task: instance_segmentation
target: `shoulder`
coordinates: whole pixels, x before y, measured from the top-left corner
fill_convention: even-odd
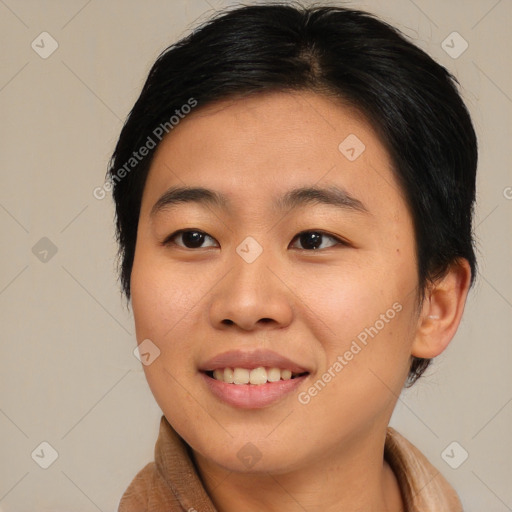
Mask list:
[[[169,489],[157,470],[155,462],[150,462],[142,469],[136,475],[124,493],[119,503],[118,512],[154,512],[162,510],[167,510],[171,512],[175,510],[181,510],[181,508],[176,508],[177,502],[171,490]]]
[[[385,449],[385,457],[395,473],[398,480],[407,505],[407,510],[420,510],[426,512],[442,510],[448,512],[462,512],[462,505],[457,494],[453,488],[436,467],[434,467],[420,450],[392,427],[388,427],[387,431]]]

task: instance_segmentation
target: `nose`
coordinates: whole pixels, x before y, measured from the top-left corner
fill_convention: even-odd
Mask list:
[[[232,329],[237,327],[246,331],[258,329],[273,329],[286,327],[291,323],[293,316],[293,285],[282,278],[283,271],[280,271],[275,259],[272,260],[268,252],[264,251],[255,261],[248,263],[236,253],[230,260],[230,268],[225,276],[214,289],[210,306],[210,320],[216,329]]]

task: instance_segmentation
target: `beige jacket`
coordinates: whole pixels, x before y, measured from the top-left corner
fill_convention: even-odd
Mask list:
[[[120,501],[118,512],[218,512],[206,492],[197,473],[186,444],[170,425],[164,416],[161,417],[159,436],[155,448],[155,461],[148,464],[138,473],[125,492]],[[462,512],[462,506],[456,493],[439,471],[435,469],[418,449],[392,428],[388,426],[384,455],[395,474],[401,489],[406,512]]]

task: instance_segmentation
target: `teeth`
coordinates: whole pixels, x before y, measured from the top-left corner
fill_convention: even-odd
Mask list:
[[[267,372],[264,367],[260,367],[250,371],[250,375],[249,380],[250,384],[257,385],[261,385],[266,383],[267,381]]]
[[[241,368],[235,368],[234,371],[234,384],[248,384],[250,379],[250,370],[245,369]]]
[[[290,370],[286,370],[286,369],[281,371],[281,377],[283,380],[287,380],[291,379],[292,373]]]
[[[269,368],[267,371],[267,380],[270,382],[275,382],[280,380],[281,378],[281,370],[278,368]]]
[[[228,383],[233,383],[239,385],[247,384],[258,385],[262,385],[268,382],[276,382],[280,380],[290,380],[292,376],[296,376],[300,374],[292,374],[291,370],[287,369],[271,368],[259,367],[254,369],[236,368],[230,368],[229,367],[222,369],[217,369],[213,371],[213,378],[216,380]]]
[[[223,372],[221,371],[223,370],[218,370],[218,377],[215,377],[215,371],[214,373],[214,377],[218,380],[222,380],[227,383],[233,383],[234,381],[234,373],[232,369],[230,368],[225,368]]]

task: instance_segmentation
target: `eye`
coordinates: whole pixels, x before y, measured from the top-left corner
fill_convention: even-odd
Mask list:
[[[213,240],[215,240],[205,233],[201,231],[197,230],[179,230],[166,238],[161,245],[170,245],[172,244],[189,249],[194,249],[201,248],[206,238]],[[173,241],[176,239],[180,239],[181,238],[183,243],[177,243]]]
[[[346,242],[339,238],[328,234],[321,231],[303,231],[297,235],[294,239],[298,239],[299,242],[304,246],[304,250],[315,250],[329,248],[339,244],[344,245],[348,245]],[[330,239],[336,243],[326,246],[328,247],[323,246],[322,239]]]
[[[320,231],[303,231],[295,236],[292,242],[297,239],[303,247],[302,250],[315,250],[324,249],[338,245],[348,245],[348,243],[339,238]],[[161,245],[169,245],[173,244],[188,249],[195,249],[215,246],[215,244],[205,246],[203,245],[206,239],[214,241],[213,237],[199,230],[184,230],[177,231],[166,238]],[[323,243],[327,238],[334,242],[326,247]],[[181,239],[181,242],[175,241]]]

